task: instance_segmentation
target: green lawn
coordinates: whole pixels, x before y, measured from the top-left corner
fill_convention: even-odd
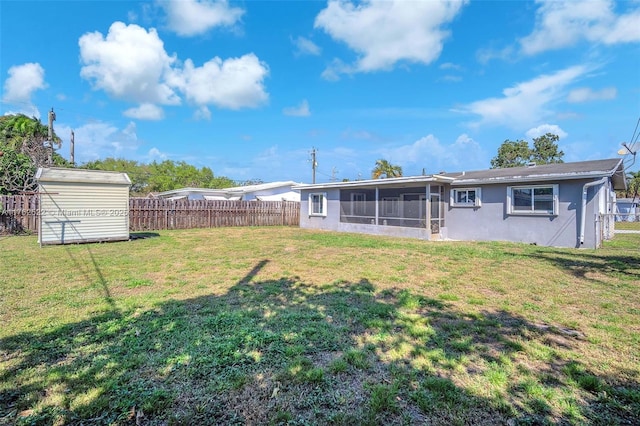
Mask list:
[[[129,242],[39,248],[34,237],[0,237],[0,424],[112,424],[116,425],[271,424],[637,424],[640,416],[640,234],[619,234],[601,250],[578,250],[503,243],[429,242],[276,227],[167,231]]]
[[[615,225],[615,229],[626,230],[633,230],[640,231],[640,221],[628,222],[622,221],[620,222],[616,222]]]

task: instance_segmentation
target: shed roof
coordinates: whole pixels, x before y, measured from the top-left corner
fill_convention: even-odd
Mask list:
[[[510,182],[521,182],[563,180],[586,178],[612,177],[614,189],[624,189],[626,184],[622,159],[606,159],[577,162],[559,163],[520,167],[504,168],[445,174],[455,179],[452,186],[460,186],[478,184],[488,184]]]
[[[39,168],[36,173],[35,177],[38,182],[56,182],[79,183],[111,184],[116,185],[131,185],[131,181],[126,173],[110,171],[93,170],[69,168]]]

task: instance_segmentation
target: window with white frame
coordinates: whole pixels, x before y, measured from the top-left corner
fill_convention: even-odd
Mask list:
[[[327,208],[326,193],[309,193],[309,216],[326,216]]]
[[[366,193],[350,193],[351,203],[351,215],[365,215],[366,211]]]
[[[481,188],[457,188],[451,190],[451,205],[455,207],[479,207],[481,204]]]
[[[507,188],[507,206],[509,214],[529,214],[558,215],[558,184],[553,185],[512,186]]]
[[[387,217],[400,217],[400,197],[382,197],[382,216]]]

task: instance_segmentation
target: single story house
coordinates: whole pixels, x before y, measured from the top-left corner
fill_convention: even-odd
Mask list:
[[[614,190],[626,188],[622,159],[601,160],[520,167],[383,179],[298,185],[301,196],[300,227],[307,228],[420,238],[427,240],[496,240],[522,242],[547,246],[597,248],[605,238],[613,236]]]
[[[300,201],[300,191],[294,187],[300,183],[292,181],[285,181],[283,182],[273,182],[220,189],[200,188],[184,188],[157,193],[148,194],[152,198],[162,198],[176,200],[180,199],[197,200],[239,200],[248,201],[252,200],[267,201]]]
[[[38,168],[35,178],[38,184],[39,208],[38,214],[39,220],[38,240],[41,245],[129,240],[129,190],[131,182],[127,174],[118,172],[67,168]]]
[[[639,220],[640,212],[640,198],[636,197],[637,198],[618,198],[616,201],[616,221],[627,221],[631,222]]]

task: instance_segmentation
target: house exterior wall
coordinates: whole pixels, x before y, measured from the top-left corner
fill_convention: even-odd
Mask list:
[[[606,194],[605,185],[588,188],[584,234],[584,244],[579,243],[583,185],[594,180],[560,181],[558,188],[558,212],[557,216],[543,215],[507,214],[507,187],[520,185],[516,184],[481,185],[481,207],[459,207],[449,206],[447,213],[448,236],[453,239],[463,240],[510,241],[536,244],[546,246],[596,248],[601,243],[596,227],[596,216],[599,212],[600,201]],[[527,185],[547,185],[551,182],[527,182]]]
[[[580,225],[582,213],[582,196],[583,186],[595,179],[578,179],[569,181],[551,182],[547,181],[536,182],[482,185],[475,186],[481,189],[481,205],[476,207],[455,207],[449,202],[452,188],[446,185],[443,200],[445,226],[440,230],[443,237],[456,240],[505,241],[532,243],[544,246],[596,248],[601,245],[605,225],[599,221],[598,214],[609,213],[611,193],[610,183],[588,188],[584,229],[584,242],[580,244]],[[431,238],[430,229],[380,225],[361,223],[346,223],[340,221],[340,190],[336,188],[313,190],[304,188],[301,192],[300,227],[305,228],[418,238],[427,240]],[[507,187],[512,186],[547,185],[558,184],[557,215],[543,215],[509,214],[507,207]],[[309,196],[312,192],[326,194],[327,204],[326,216],[313,216],[309,214]]]
[[[40,198],[40,222],[39,241],[42,245],[125,240],[129,240],[129,185],[123,185],[88,183],[52,182],[41,182],[39,186]]]
[[[302,190],[300,196],[300,227],[310,229],[320,229],[343,232],[364,233],[366,234],[429,239],[430,235],[427,229],[392,226],[377,225],[340,222],[340,191],[337,189],[330,190]],[[313,216],[309,214],[309,193],[322,193],[326,194],[327,202],[327,212],[326,216]]]

